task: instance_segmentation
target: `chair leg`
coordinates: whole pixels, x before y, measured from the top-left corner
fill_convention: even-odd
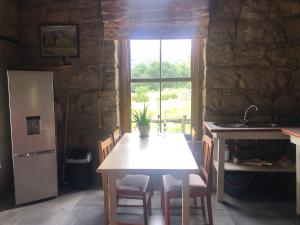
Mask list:
[[[150,191],[152,197],[154,194],[154,187],[152,181],[150,184]]]
[[[170,200],[168,196],[168,193],[164,193],[164,213],[165,225],[170,225],[170,209],[169,202]]]
[[[194,202],[194,206],[197,207],[197,197],[195,197],[193,198]]]
[[[164,210],[165,212],[164,205],[164,190],[163,179],[161,182],[161,208],[164,216],[165,214],[165,213]]]
[[[203,218],[204,217],[206,216],[205,209],[204,196],[201,196],[200,198],[201,202],[201,206]]]
[[[148,225],[148,217],[147,219],[148,215],[147,201],[146,197],[147,199],[147,195],[146,194],[143,198],[143,203],[144,217],[144,224],[147,225]]]
[[[210,195],[206,195],[206,199],[207,207],[208,217],[209,225],[213,225],[212,209],[211,201],[211,197]]]
[[[164,194],[165,193],[161,192],[161,207],[163,215],[164,217],[165,213],[164,200]]]
[[[152,198],[151,200],[152,197],[150,192],[148,195],[148,207],[150,217],[152,214]]]

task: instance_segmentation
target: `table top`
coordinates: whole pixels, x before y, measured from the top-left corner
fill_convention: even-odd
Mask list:
[[[106,159],[101,164],[97,169],[97,173],[175,173],[195,173],[199,171],[199,169],[191,152],[183,134],[174,133],[163,135],[151,135],[145,138],[140,138],[138,134],[126,133],[121,139]]]

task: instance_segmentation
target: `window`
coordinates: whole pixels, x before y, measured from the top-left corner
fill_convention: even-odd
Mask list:
[[[182,132],[188,134],[191,132],[191,104],[192,100],[191,96],[192,90],[191,63],[192,43],[191,39],[179,39],[175,40],[130,40],[130,77],[129,81],[131,90],[130,96],[131,100],[131,110],[138,110],[143,108],[145,103],[152,115],[151,128],[151,132],[162,132],[165,130],[168,132]],[[136,125],[131,123],[132,128]]]

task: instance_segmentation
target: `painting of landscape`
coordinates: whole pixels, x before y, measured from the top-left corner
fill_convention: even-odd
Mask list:
[[[41,39],[41,53],[42,57],[59,57],[63,56],[72,57],[77,57],[78,55],[78,41],[77,26],[75,25],[59,25],[61,26],[54,25],[48,26],[50,25],[43,25],[40,27]]]

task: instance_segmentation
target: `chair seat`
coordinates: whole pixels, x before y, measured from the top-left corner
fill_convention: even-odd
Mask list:
[[[179,193],[182,189],[182,181],[178,179],[175,179],[173,176],[169,175],[163,175],[163,179],[164,189],[165,192],[176,192],[177,190]],[[201,175],[195,174],[190,174],[189,177],[189,183],[190,189],[191,191],[195,190],[197,191],[206,190],[207,186],[206,185],[200,176]]]
[[[127,175],[121,179],[117,179],[116,183],[118,192],[119,191],[129,191],[146,192],[147,190],[148,185],[150,177],[146,175],[141,175],[135,174],[133,175]]]

